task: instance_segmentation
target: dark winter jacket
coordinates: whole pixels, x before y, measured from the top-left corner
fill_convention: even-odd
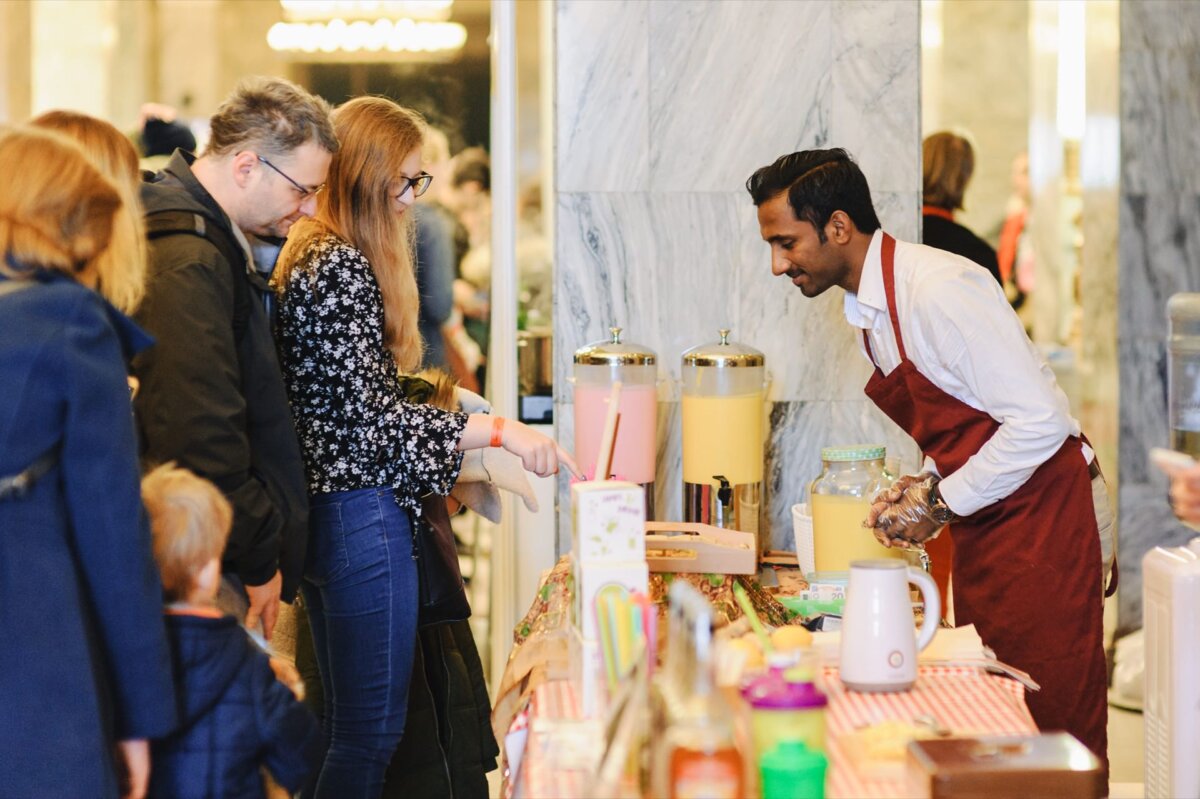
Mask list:
[[[223,558],[223,570],[254,586],[267,582],[278,568],[283,574],[283,601],[290,601],[299,582],[307,540],[307,496],[302,459],[272,337],[270,321],[262,301],[271,291],[251,267],[232,231],[232,223],[191,172],[190,157],[178,151],[165,169],[142,187],[142,201],[148,221],[167,211],[184,211],[198,217],[206,235],[179,233],[151,238],[147,293],[137,317],[158,341],[157,347],[133,363],[142,385],[135,402],[147,461],[154,463],[173,461],[214,482],[234,506],[234,524]],[[232,265],[223,250],[238,259]],[[218,240],[235,245],[221,247]]]
[[[171,736],[153,742],[149,796],[176,799],[209,799],[265,796],[261,766],[265,768],[280,785],[291,791],[300,790],[319,767],[323,746],[316,719],[275,677],[266,654],[259,649],[232,617],[213,618],[193,615],[168,614],[167,625],[171,644],[180,726]]]
[[[487,799],[488,789],[486,774],[496,768],[499,749],[492,730],[490,716],[491,707],[482,667],[469,622],[457,621],[419,629],[409,694],[405,733],[389,765],[382,799]]]
[[[51,452],[50,466],[24,494],[0,498],[0,797],[117,797],[112,743],[117,739],[148,738],[168,733],[175,721],[167,642],[161,615],[161,587],[141,502],[136,444],[125,363],[132,350],[150,343],[145,334],[94,292],[63,275],[42,272],[39,281],[21,279],[25,286],[0,298],[0,480],[23,472]],[[17,283],[0,276],[0,285]]]

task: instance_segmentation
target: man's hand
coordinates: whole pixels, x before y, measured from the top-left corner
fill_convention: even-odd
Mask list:
[[[904,495],[905,491],[912,485],[922,482],[933,476],[932,472],[923,472],[916,475],[906,475],[899,478],[888,488],[873,497],[871,507],[864,526],[868,528],[874,528],[879,517],[888,507],[900,501]]]
[[[1185,523],[1194,524],[1200,523],[1200,466],[1171,471],[1171,484],[1170,495],[1173,509],[1177,517]]]
[[[913,544],[921,544],[933,537],[944,525],[935,521],[930,514],[932,508],[931,491],[934,484],[934,475],[924,474],[911,478],[901,478],[892,489],[877,496],[867,520],[880,544],[886,547],[910,548]]]
[[[148,739],[130,739],[117,742],[117,747],[120,759],[118,766],[123,772],[122,785],[122,799],[142,799],[146,795],[150,770],[150,753]]]
[[[268,582],[258,586],[244,585],[249,600],[249,604],[244,624],[247,629],[254,629],[261,618],[263,635],[265,639],[270,640],[278,615],[282,584],[281,573],[277,571]]]

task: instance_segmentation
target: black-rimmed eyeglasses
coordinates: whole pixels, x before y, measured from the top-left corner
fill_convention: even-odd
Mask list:
[[[289,176],[263,156],[257,155],[257,159],[281,176],[290,183],[300,192],[302,199],[307,199],[318,194],[325,188],[325,183],[315,188],[309,188],[296,181]]]
[[[422,196],[427,190],[433,181],[433,176],[423,172],[414,177],[401,176],[400,191],[393,195],[398,202],[410,188],[412,188],[414,198]]]

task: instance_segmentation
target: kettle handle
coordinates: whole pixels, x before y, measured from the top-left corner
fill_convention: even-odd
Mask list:
[[[939,626],[941,617],[941,606],[939,590],[935,581],[927,572],[908,566],[908,580],[919,587],[923,598],[924,606],[924,616],[923,623],[919,632],[916,646],[918,653],[930,644]]]

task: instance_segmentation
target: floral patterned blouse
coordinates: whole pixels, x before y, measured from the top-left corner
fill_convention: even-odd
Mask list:
[[[420,497],[429,493],[447,495],[459,475],[463,453],[456,451],[468,415],[411,403],[404,398],[392,353],[383,344],[384,313],[380,289],[364,254],[336,236],[329,234],[315,238],[306,248],[286,284],[278,289],[278,338],[282,371],[303,451],[310,493],[315,494],[382,486],[395,488],[398,505],[420,515]]]

